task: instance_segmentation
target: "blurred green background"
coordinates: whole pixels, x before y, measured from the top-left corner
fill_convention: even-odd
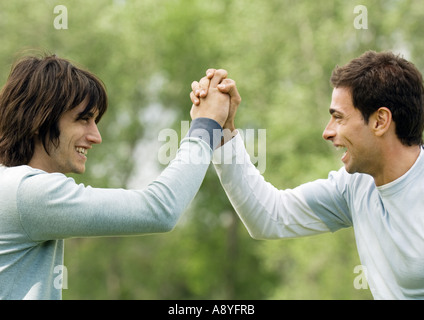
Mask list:
[[[339,153],[320,136],[329,118],[328,109],[331,98],[330,73],[336,65],[342,65],[367,50],[392,50],[403,55],[424,71],[423,49],[424,7],[422,0],[391,1],[299,0],[244,1],[240,0],[76,0],[58,1],[0,0],[0,80],[3,85],[15,59],[34,50],[50,52],[71,60],[97,74],[106,84],[110,101],[109,109],[99,125],[104,142],[90,151],[86,174],[74,177],[77,182],[96,187],[144,188],[164,169],[158,160],[158,152],[165,142],[158,139],[161,129],[174,128],[181,139],[181,121],[189,120],[191,81],[200,79],[209,67],[228,69],[229,77],[236,80],[243,101],[238,111],[237,128],[266,129],[266,163],[265,178],[279,188],[292,188],[302,183],[327,176],[329,171],[338,169],[341,165]],[[352,229],[307,238],[266,241],[252,240],[229,203],[211,166],[197,196],[172,233],[132,237],[68,239],[65,245],[65,262],[68,272],[68,289],[62,291],[64,299],[371,299],[369,289],[354,289],[355,266],[360,264]],[[68,29],[57,29],[53,23],[63,12],[53,13],[56,5],[66,5]],[[354,21],[365,12],[353,13],[356,5],[366,5],[368,29],[355,29]],[[365,26],[365,19],[356,21]]]

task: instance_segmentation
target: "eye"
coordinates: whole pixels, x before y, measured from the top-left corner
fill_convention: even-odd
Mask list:
[[[76,121],[81,121],[86,124],[87,124],[92,121],[95,121],[94,114],[91,112],[89,112],[85,114],[80,114],[77,116]]]
[[[80,121],[86,123],[90,120],[89,119],[88,117],[80,117],[75,120]]]
[[[81,121],[85,123],[88,123],[92,118],[92,116],[88,114],[84,115],[81,115],[77,117],[76,121]]]
[[[332,116],[336,121],[339,121],[343,119],[343,116],[341,114],[337,113],[333,113]]]

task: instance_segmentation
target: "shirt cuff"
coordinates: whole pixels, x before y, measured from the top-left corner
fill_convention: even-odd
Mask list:
[[[197,118],[192,121],[188,134],[189,137],[194,137],[199,138],[205,141],[209,145],[212,150],[214,150],[221,144],[222,134],[222,128],[220,124],[214,120],[209,118]]]

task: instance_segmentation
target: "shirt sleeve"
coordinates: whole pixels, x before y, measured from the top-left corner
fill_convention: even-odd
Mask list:
[[[193,120],[187,136],[193,137],[197,137],[205,141],[209,145],[212,150],[216,149],[221,142],[222,136],[222,128],[220,124],[214,120],[209,118],[197,118]]]
[[[18,188],[17,207],[22,226],[30,239],[34,241],[39,241],[77,237],[131,235],[154,233],[170,231],[175,225],[181,215],[190,203],[199,189],[210,163],[212,155],[212,149],[202,138],[193,133],[183,139],[176,156],[164,170],[157,179],[142,190],[134,190],[95,188],[78,184],[72,179],[58,173],[49,174],[39,170],[35,170],[23,178]]]
[[[270,239],[306,236],[331,231],[351,225],[347,204],[336,177],[325,180],[318,180],[293,189],[281,190],[266,182],[264,178],[251,162],[240,135],[238,135],[214,153],[213,162],[222,185],[230,201],[252,237],[258,239]]]

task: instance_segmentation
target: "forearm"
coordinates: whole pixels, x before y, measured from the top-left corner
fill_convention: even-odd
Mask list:
[[[291,190],[279,190],[267,182],[251,162],[239,134],[215,152],[213,162],[223,187],[230,201],[252,237],[259,239],[268,239],[304,236],[328,231],[327,227],[312,211],[306,202],[299,188]]]
[[[107,189],[93,188],[75,184],[73,180],[59,174],[39,174],[26,178],[20,186],[18,204],[19,211],[23,226],[30,238],[35,241],[75,237],[125,235],[142,234],[168,231],[173,228],[198,191],[209,166],[212,154],[212,150],[208,144],[193,133],[184,138],[175,158],[163,171],[158,178],[142,190]]]

